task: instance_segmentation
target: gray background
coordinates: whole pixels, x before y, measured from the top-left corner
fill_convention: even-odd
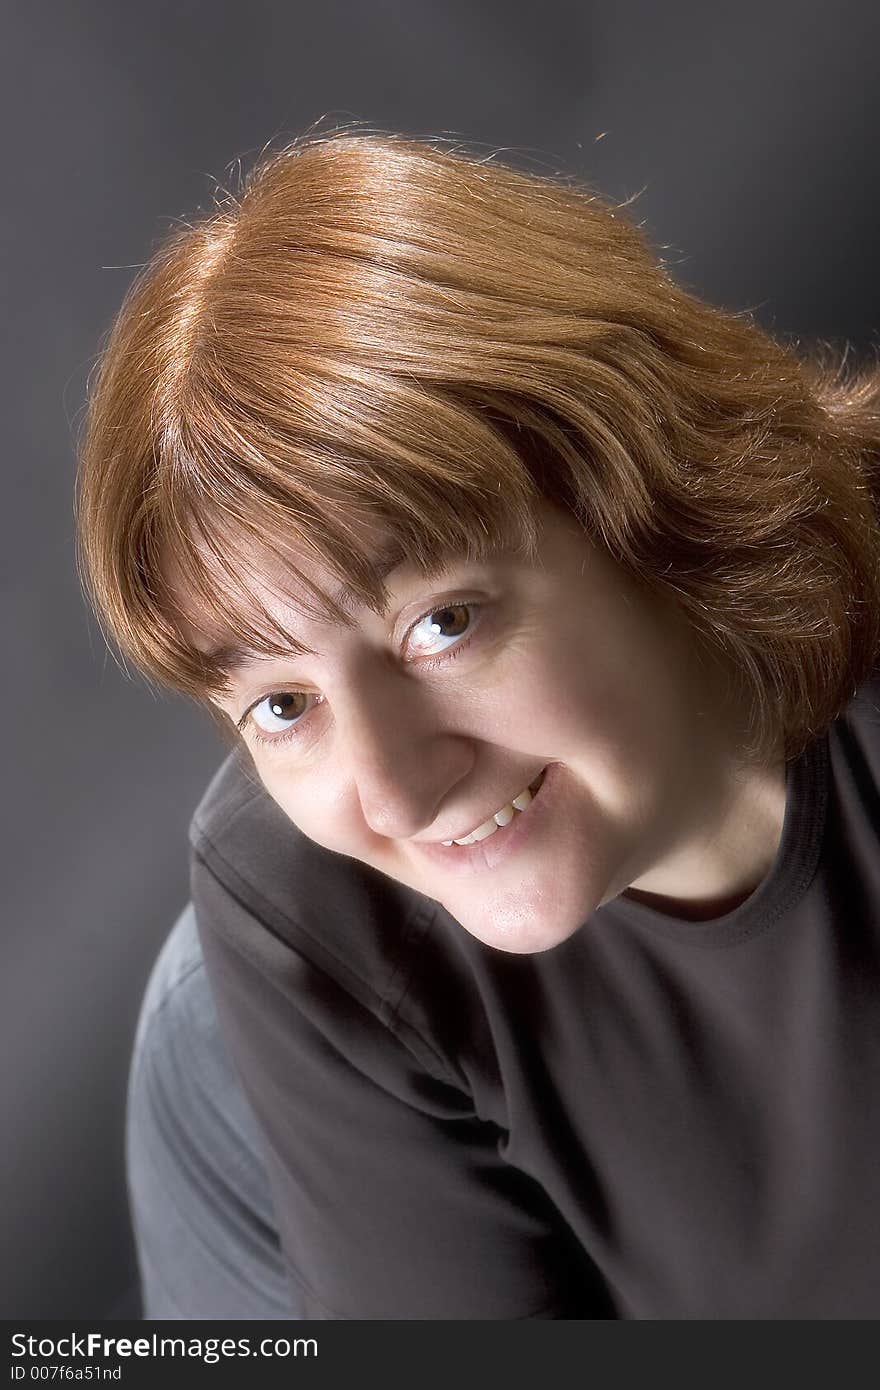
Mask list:
[[[321,3],[82,0],[67,4],[18,0],[4,7],[3,106],[4,430],[2,535],[4,911],[2,961],[2,1239],[0,1317],[119,1318],[137,1309],[121,1164],[125,1075],[140,994],[157,947],[187,897],[186,828],[193,807],[222,750],[204,715],[123,675],[85,612],[74,569],[72,514],[73,445],[93,356],[134,271],[176,217],[206,206],[231,162],[325,118],[426,135],[449,133],[581,174],[614,198],[639,196],[632,210],[686,284],[728,307],[749,308],[780,334],[848,341],[857,355],[877,341],[878,151],[878,6],[870,0],[775,0],[712,4],[691,0],[523,4],[513,0],[327,0]]]

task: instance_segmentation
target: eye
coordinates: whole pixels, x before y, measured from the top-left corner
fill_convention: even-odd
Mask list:
[[[470,643],[475,625],[480,626],[481,604],[477,602],[455,602],[437,605],[417,619],[407,633],[407,644],[416,652],[418,666],[430,668],[453,661]],[[308,718],[314,707],[324,703],[324,696],[291,689],[280,689],[270,693],[251,706],[237,722],[237,727],[243,736],[248,734],[258,743],[275,746],[306,737],[312,732],[312,721]]]
[[[251,708],[247,716],[264,734],[274,735],[282,733],[296,725],[309,709],[309,695],[299,691],[280,691],[272,693]]]
[[[414,624],[409,633],[410,644],[417,653],[432,653],[441,652],[465,635],[472,623],[471,614],[473,605],[464,603],[456,603],[438,607],[425,614]],[[436,645],[445,641],[446,645]]]

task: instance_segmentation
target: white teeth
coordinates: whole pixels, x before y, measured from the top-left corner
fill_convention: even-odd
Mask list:
[[[488,820],[478,827],[467,836],[460,839],[441,842],[447,846],[454,844],[465,845],[474,844],[488,837],[498,829],[509,824],[516,811],[524,811],[533,800],[543,778],[543,771],[539,777],[534,795],[528,787],[501,808]]]
[[[454,843],[468,845],[475,843],[486,838],[497,830],[499,826],[494,817],[479,826],[466,837],[454,841]]]
[[[493,818],[477,828],[468,838],[471,842],[478,842],[486,838],[495,832],[499,827]]]

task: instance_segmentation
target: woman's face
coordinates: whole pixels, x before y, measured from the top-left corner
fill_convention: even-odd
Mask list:
[[[390,604],[384,619],[363,608],[351,630],[318,620],[268,598],[269,607],[315,655],[250,661],[232,674],[234,694],[218,703],[241,728],[267,792],[306,836],[329,849],[361,861],[443,904],[467,931],[491,946],[514,952],[539,952],[568,938],[598,906],[630,887],[665,892],[706,830],[708,806],[716,804],[730,764],[702,668],[696,661],[687,630],[671,608],[640,590],[565,512],[546,505],[538,563],[504,551],[485,564],[456,564],[429,582],[403,566],[388,578]],[[495,832],[470,845],[448,844],[490,823]],[[544,781],[530,805],[521,795],[543,772]],[[329,583],[313,563],[306,573]]]

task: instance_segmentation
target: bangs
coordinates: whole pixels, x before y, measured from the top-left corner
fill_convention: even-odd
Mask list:
[[[138,628],[149,649],[149,665],[162,668],[173,685],[200,700],[229,693],[230,667],[245,657],[282,657],[310,652],[278,619],[277,607],[287,607],[312,619],[352,627],[354,606],[384,614],[388,604],[387,574],[404,562],[431,579],[452,561],[478,563],[505,549],[532,559],[537,555],[539,488],[522,455],[495,425],[450,402],[432,401],[431,416],[441,409],[446,430],[425,429],[423,391],[418,393],[423,414],[413,417],[415,391],[399,393],[397,414],[389,420],[389,398],[400,385],[384,382],[371,402],[362,383],[355,401],[341,402],[337,385],[335,404],[357,413],[362,441],[372,445],[371,452],[341,454],[327,439],[291,440],[283,421],[272,420],[263,402],[259,419],[242,420],[241,401],[219,403],[215,382],[210,402],[191,400],[184,427],[166,432],[164,454],[159,459],[140,555],[141,591],[155,595],[152,611],[142,613]]]

